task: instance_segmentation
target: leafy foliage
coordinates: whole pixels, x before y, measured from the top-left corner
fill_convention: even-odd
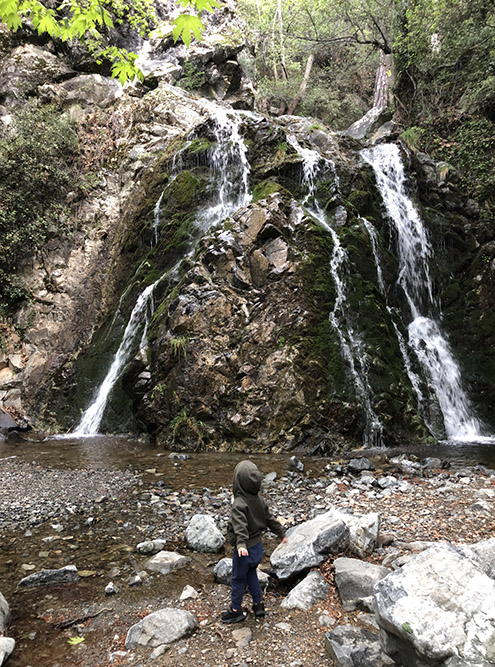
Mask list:
[[[70,121],[56,113],[52,107],[28,105],[17,112],[5,135],[0,141],[0,300],[3,313],[26,296],[15,274],[18,262],[25,254],[42,247],[50,236],[68,231],[65,202],[67,192],[77,184],[78,178],[75,166],[75,160],[78,154],[77,135]]]
[[[423,129],[418,147],[431,153],[437,159],[446,161],[459,171],[466,194],[476,197],[488,207],[495,207],[495,42],[495,5],[488,0],[474,0],[468,4],[460,0],[412,0],[403,15],[402,25],[395,41],[396,60],[398,73],[396,97],[399,111],[405,124],[418,126]]]
[[[46,6],[39,0],[0,0],[0,20],[5,23],[10,30],[15,31],[21,27],[24,21],[28,21],[39,34],[45,34],[65,42],[77,38],[83,41],[98,63],[108,60],[112,63],[111,72],[113,77],[118,78],[122,84],[135,78],[142,79],[143,74],[136,64],[137,54],[109,44],[109,31],[119,24],[127,23],[143,37],[154,29],[158,21],[155,11],[153,0],[134,0],[128,3],[121,0],[66,0],[55,9]],[[179,4],[198,13],[181,14],[173,21],[173,35],[175,40],[181,38],[188,47],[191,42],[191,34],[200,41],[204,27],[198,14],[204,11],[211,12],[222,5],[216,0],[177,0]]]

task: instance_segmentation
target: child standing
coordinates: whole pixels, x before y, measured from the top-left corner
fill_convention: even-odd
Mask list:
[[[255,464],[247,459],[239,463],[234,470],[233,483],[234,500],[228,527],[229,542],[234,548],[231,584],[231,607],[220,616],[223,623],[241,622],[246,619],[241,607],[246,582],[253,601],[253,610],[256,617],[265,616],[265,609],[262,600],[262,593],[257,574],[257,567],[262,560],[263,550],[261,539],[262,531],[268,528],[285,541],[285,530],[278,520],[273,517],[264,499],[259,496],[263,476]]]

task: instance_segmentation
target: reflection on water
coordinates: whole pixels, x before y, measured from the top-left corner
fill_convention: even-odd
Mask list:
[[[112,470],[131,469],[141,471],[152,469],[165,478],[167,485],[176,488],[208,487],[213,488],[230,486],[233,469],[238,462],[244,458],[252,459],[264,473],[275,471],[279,476],[287,472],[287,462],[292,452],[281,454],[206,452],[188,454],[190,458],[184,462],[169,458],[169,452],[138,439],[114,436],[101,436],[78,438],[65,437],[61,439],[56,437],[36,440],[29,436],[31,440],[14,444],[0,443],[0,459],[11,456],[21,461],[37,463],[47,467],[60,468]],[[456,466],[470,466],[479,464],[495,469],[495,438],[479,438],[476,442],[456,440],[438,442],[434,445],[379,449],[363,449],[351,451],[346,457],[360,455],[385,455],[392,457],[400,454],[414,455],[420,458],[435,457],[449,461]],[[311,477],[317,477],[324,473],[325,466],[333,459],[317,457],[305,457],[296,453],[305,465],[305,472]]]

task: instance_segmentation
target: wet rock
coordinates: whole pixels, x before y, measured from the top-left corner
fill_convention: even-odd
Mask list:
[[[395,664],[394,661],[384,654],[378,639],[378,635],[370,630],[350,625],[344,625],[327,632],[325,638],[325,645],[327,653],[333,661],[335,667],[384,667]]]
[[[347,465],[349,471],[354,474],[358,474],[364,471],[374,470],[376,468],[373,464],[368,458],[364,457],[359,457],[361,458],[357,458],[351,459],[348,463],[348,467]]]
[[[290,457],[290,458],[287,466],[289,470],[299,472],[303,472],[304,470],[304,464],[295,456]]]
[[[495,657],[493,638],[495,634],[495,581],[489,577],[457,548],[448,544],[438,544],[409,559],[401,568],[378,582],[375,588],[375,609],[385,652],[401,664],[458,665],[472,667],[491,663]]]
[[[174,608],[165,608],[148,615],[138,623],[132,626],[129,630],[126,637],[125,645],[127,649],[132,649],[138,646],[144,646],[154,648],[163,644],[169,644],[195,631],[199,626],[197,618],[191,613],[185,610]]]
[[[188,546],[196,551],[205,552],[217,552],[221,550],[225,542],[225,539],[211,516],[204,514],[195,514],[192,518],[187,527],[185,532],[185,536]]]
[[[0,666],[3,665],[8,658],[12,653],[15,647],[15,640],[12,638],[4,637],[0,637]]]
[[[163,550],[167,540],[160,538],[153,540],[149,540],[139,543],[136,548],[139,553],[147,555],[151,554],[155,554],[162,550]]]
[[[191,559],[176,552],[161,551],[144,563],[144,569],[156,572],[162,574],[167,574],[174,570],[180,569],[188,565]]]
[[[343,521],[330,512],[318,516],[311,520],[303,523],[290,530],[287,535],[287,542],[279,545],[273,552],[270,561],[277,577],[282,580],[291,578],[306,570],[319,565],[325,560],[330,553],[338,553],[349,545],[349,529]]]
[[[364,598],[368,598],[372,595],[375,584],[389,574],[392,571],[388,568],[352,558],[340,557],[335,560],[335,583],[339,593],[343,606],[346,611],[351,611],[360,608],[360,604]],[[364,607],[369,607],[365,602]]]
[[[169,454],[169,458],[172,459],[183,461],[190,459],[190,455],[182,453],[172,452]]]
[[[27,588],[48,585],[71,583],[75,582],[79,580],[79,575],[77,569],[74,565],[70,565],[57,569],[49,569],[31,574],[21,580],[18,585],[21,588]]]
[[[429,469],[438,469],[442,468],[442,463],[441,459],[434,457],[426,457],[422,462],[423,467]]]
[[[3,632],[10,618],[10,610],[7,601],[4,596],[0,592],[0,632]]]
[[[285,609],[293,609],[308,610],[319,600],[325,599],[327,597],[330,587],[326,582],[318,571],[312,571],[298,584],[293,588],[282,602],[280,606]]]

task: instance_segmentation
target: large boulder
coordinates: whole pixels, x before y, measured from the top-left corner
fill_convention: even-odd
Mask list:
[[[4,663],[14,650],[15,646],[15,640],[12,638],[4,637],[0,637],[0,666],[4,664]]]
[[[335,554],[340,552],[349,545],[349,530],[346,524],[340,518],[336,518],[332,511],[317,516],[313,519],[297,526],[287,533],[287,542],[280,544],[273,552],[270,561],[277,577],[282,580],[289,579],[306,570],[318,566],[325,561],[329,554]]]
[[[225,542],[225,539],[211,516],[203,514],[196,514],[191,519],[185,531],[185,536],[188,546],[194,550],[202,552],[217,552],[221,550]]]
[[[74,565],[69,565],[58,569],[48,569],[37,572],[27,576],[20,581],[18,585],[21,588],[26,588],[49,585],[71,583],[78,581],[80,579],[77,569]]]
[[[40,95],[45,101],[54,102],[64,108],[68,108],[75,105],[86,107],[90,109],[95,107],[105,108],[120,98],[123,94],[123,88],[117,80],[97,74],[86,74],[77,76],[58,84],[46,84],[40,87]]]
[[[349,611],[357,609],[362,605],[367,606],[363,601],[372,596],[375,584],[386,576],[392,571],[389,568],[352,558],[340,557],[335,560],[335,583],[345,610]]]
[[[0,632],[3,632],[10,618],[10,611],[9,606],[4,596],[0,592]]]
[[[127,649],[132,649],[137,646],[142,646],[154,648],[164,644],[169,644],[192,632],[197,629],[199,625],[196,617],[191,613],[183,609],[171,608],[165,608],[150,614],[129,629],[126,638],[125,645]]]
[[[151,558],[146,561],[144,565],[145,569],[163,574],[167,574],[175,570],[180,569],[188,565],[191,559],[176,552],[162,551],[159,552]]]
[[[370,136],[382,125],[386,122],[390,121],[392,116],[390,110],[385,107],[373,107],[361,118],[354,123],[347,129],[346,134],[354,139],[362,140]]]
[[[371,554],[376,548],[378,541],[381,519],[380,514],[374,512],[363,515],[353,514],[337,509],[332,509],[330,512],[334,517],[343,521],[349,529],[349,545],[350,551],[361,558]]]
[[[377,619],[382,631],[382,640],[385,652],[401,664],[421,667],[429,665],[451,667],[455,666],[478,667],[495,663],[495,581],[484,572],[480,565],[481,556],[467,557],[463,551],[451,545],[442,543],[434,546],[411,558],[400,569],[389,575],[376,584],[374,594]]]
[[[39,85],[63,80],[75,74],[63,61],[45,49],[32,44],[24,44],[15,48],[7,57],[3,58],[0,67],[0,96],[5,104],[17,105],[35,93]]]
[[[330,587],[318,571],[312,571],[298,584],[293,588],[282,602],[281,607],[287,609],[292,609],[309,610],[318,600],[322,600],[327,597]]]
[[[379,642],[377,634],[366,628],[360,628],[353,625],[344,625],[327,632],[325,639],[326,651],[331,658],[335,667],[384,667],[395,664],[394,661],[384,654]]]

